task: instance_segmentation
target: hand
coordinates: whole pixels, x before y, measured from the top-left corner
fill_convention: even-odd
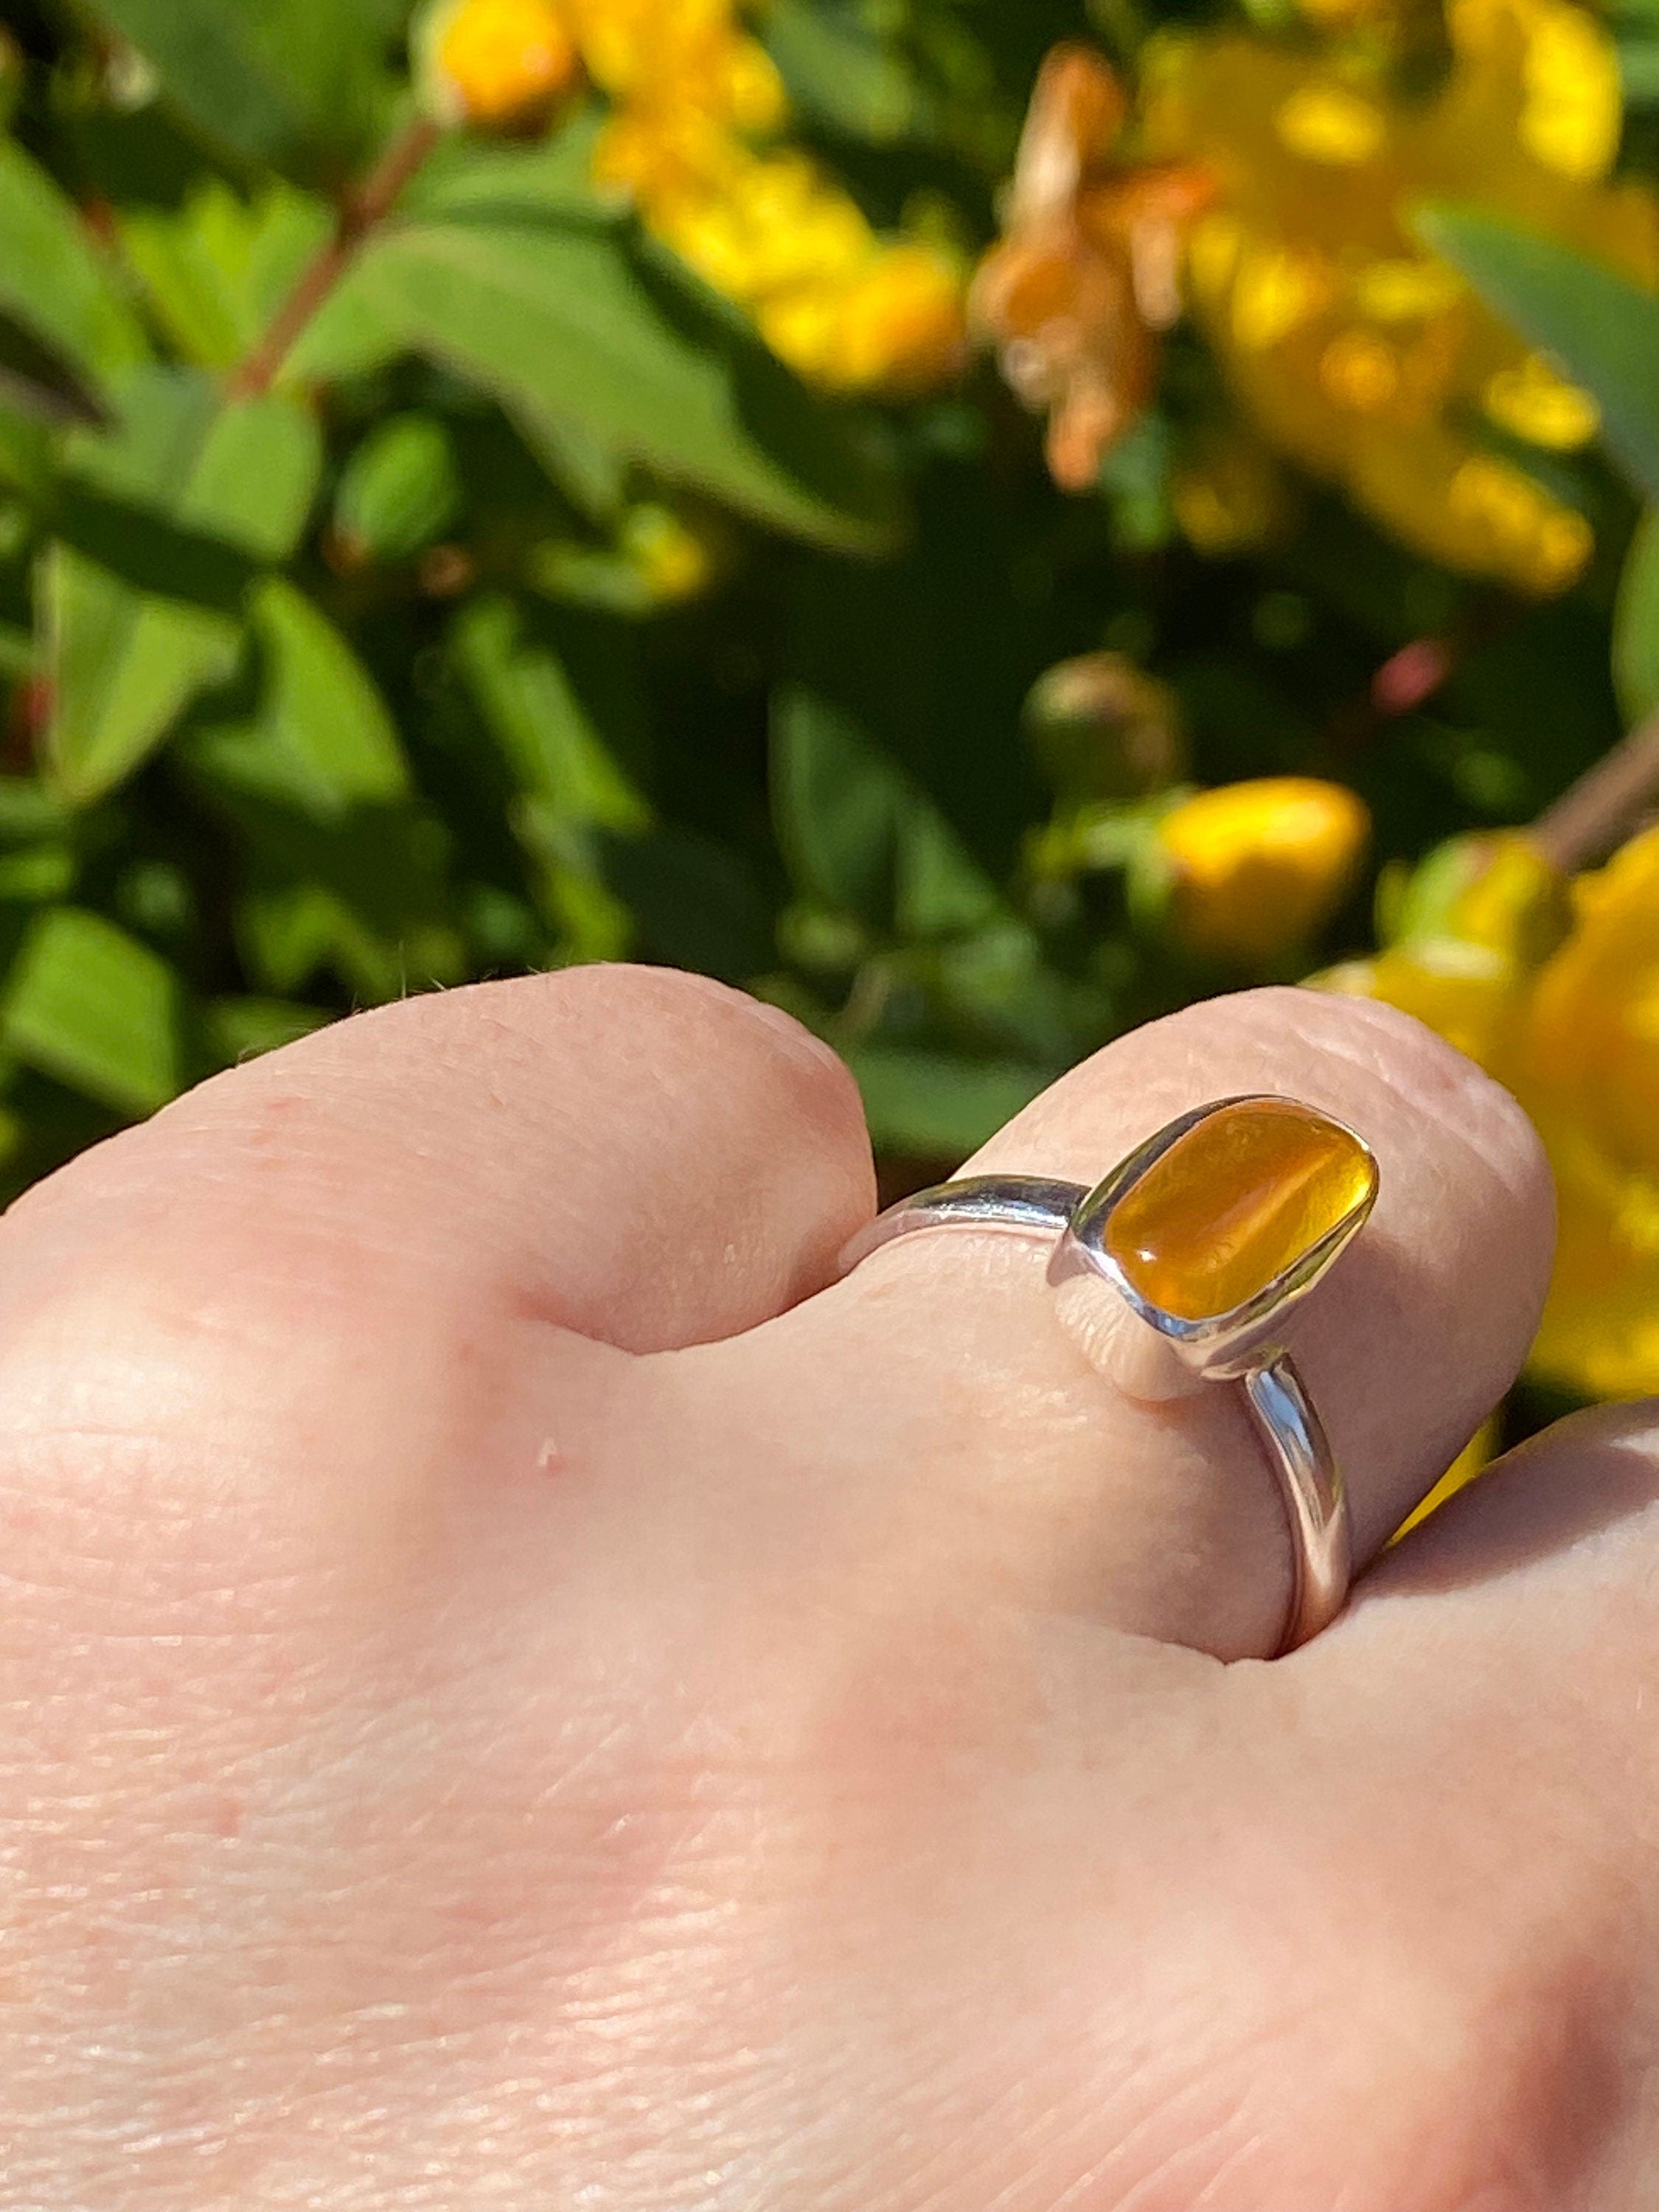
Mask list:
[[[957,1234],[889,1248],[830,1289],[833,1255],[874,1203],[862,1115],[846,1072],[786,1018],[695,979],[619,968],[435,995],[346,1024],[214,1082],[55,1176],[14,1209],[0,1237],[0,2200],[27,2212],[1641,2212],[1659,2185],[1656,1705],[1659,1474],[1651,1412],[1607,1410],[1534,1443],[1374,1565],[1335,1626],[1288,1661],[1258,1665],[1285,1612],[1290,1552],[1271,1474],[1230,1389],[1149,1408],[1120,1399],[1056,1327],[1038,1247]],[[1060,1083],[992,1144],[980,1163],[1090,1181],[1177,1109],[1235,1090],[1279,1088],[1339,1113],[1372,1141],[1384,1180],[1373,1223],[1297,1319],[1296,1350],[1350,1477],[1361,1559],[1371,1559],[1507,1384],[1528,1346],[1548,1269],[1551,1202],[1536,1140],[1508,1097],[1416,1026],[1370,1005],[1270,991],[1205,1005],[1125,1039]]]

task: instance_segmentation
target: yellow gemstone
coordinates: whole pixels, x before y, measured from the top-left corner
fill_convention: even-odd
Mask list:
[[[1167,1151],[1110,1213],[1104,1246],[1135,1291],[1154,1306],[1182,1320],[1204,1321],[1231,1311],[1273,1283],[1332,1231],[1368,1205],[1376,1190],[1376,1167],[1368,1152],[1351,1133],[1321,1115],[1291,1101],[1250,1101],[1224,1108],[1198,1123]]]

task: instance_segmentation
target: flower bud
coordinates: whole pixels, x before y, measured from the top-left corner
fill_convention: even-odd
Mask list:
[[[1158,848],[1171,880],[1172,912],[1177,933],[1191,951],[1234,966],[1259,967],[1273,963],[1304,944],[1333,914],[1355,877],[1369,835],[1369,812],[1357,795],[1344,787],[1308,778],[1282,777],[1243,782],[1199,793],[1176,805],[1158,825]]]
[[[580,67],[578,52],[561,10],[551,0],[461,0],[435,27],[431,50],[434,80],[440,106],[455,119],[486,125],[506,126],[538,120],[573,86]]]
[[[1387,940],[1413,949],[1430,940],[1449,939],[1491,951],[1520,971],[1528,972],[1540,963],[1565,938],[1572,920],[1568,885],[1554,866],[1523,831],[1498,830],[1468,833],[1436,848],[1388,899],[1379,898],[1379,921]]]
[[[410,413],[385,417],[354,451],[343,471],[335,499],[332,538],[336,564],[347,573],[372,563],[399,561],[413,556],[440,538],[451,524],[462,501],[459,477],[451,441],[443,422],[436,416]]]
[[[715,585],[726,562],[727,550],[712,519],[695,516],[655,501],[631,507],[623,522],[620,538],[623,552],[641,579],[651,605],[662,606],[684,603],[702,597]]]
[[[1168,687],[1149,676],[1123,654],[1102,650],[1060,662],[1039,678],[1024,702],[1024,719],[1028,738],[1055,785],[1067,799],[1119,801],[1163,789],[1180,781],[1185,770],[1186,749],[1176,700]]]

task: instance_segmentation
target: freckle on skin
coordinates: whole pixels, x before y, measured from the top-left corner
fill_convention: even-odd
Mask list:
[[[216,1808],[215,1826],[216,1833],[222,1838],[232,1839],[238,1838],[241,1832],[244,1818],[244,1807],[239,1800],[227,1797],[220,1800]]]

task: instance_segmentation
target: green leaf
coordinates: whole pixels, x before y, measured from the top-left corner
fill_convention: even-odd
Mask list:
[[[27,418],[11,410],[0,403],[0,484],[9,486],[39,506],[46,506],[52,496],[56,469],[53,439],[46,426],[38,419]]]
[[[100,400],[60,354],[42,342],[3,309],[0,309],[0,402],[46,422],[100,425],[107,419]]]
[[[41,783],[30,777],[0,775],[0,845],[32,842],[41,837],[53,837],[69,830],[74,817],[61,801]]]
[[[597,106],[581,110],[550,135],[527,145],[458,132],[446,135],[410,184],[399,204],[401,215],[418,222],[486,221],[617,223],[627,219],[627,197],[594,186],[592,161],[604,118]]]
[[[65,845],[33,845],[17,852],[0,855],[0,899],[28,904],[44,903],[65,898],[72,888],[77,871],[74,854]]]
[[[780,841],[798,883],[824,904],[907,939],[943,936],[981,926],[999,909],[996,893],[938,810],[902,769],[878,749],[845,710],[803,685],[783,688],[775,705],[772,737],[772,789]]]
[[[233,1066],[292,1042],[326,1024],[333,1018],[323,1010],[288,1000],[252,997],[229,997],[211,1001],[203,1012],[203,1029],[210,1056],[220,1066]]]
[[[1650,37],[1638,39],[1626,36],[1619,40],[1619,54],[1625,101],[1627,108],[1649,108],[1659,103],[1659,41]]]
[[[374,294],[372,281],[365,283],[361,260],[351,263],[288,353],[277,380],[282,388],[333,384],[345,380],[374,376],[386,369],[407,349],[402,328]]]
[[[1039,1094],[1053,1079],[1054,1071],[1012,1061],[960,1060],[940,1054],[899,1047],[868,1045],[850,1048],[846,1056],[860,1085],[872,1137],[878,1149],[955,1162],[971,1153]]]
[[[359,806],[387,805],[408,796],[409,776],[396,728],[375,685],[339,631],[287,578],[272,575],[256,586],[249,608],[250,624],[261,665],[254,712],[245,720],[192,731],[185,747],[191,765],[227,787],[295,809],[321,823],[340,821]]]
[[[51,772],[64,793],[84,803],[101,795],[140,765],[199,690],[229,675],[237,659],[240,632],[233,618],[180,600],[139,592],[61,544],[46,555],[43,586],[47,645],[53,675],[52,714],[46,746]]]
[[[814,399],[736,319],[672,277],[632,240],[614,230],[493,222],[414,227],[387,234],[364,254],[357,283],[412,348],[452,365],[520,414],[533,410],[574,421],[604,443],[648,464],[664,476],[696,484],[778,529],[848,550],[874,551],[891,543],[898,514],[894,482],[866,453],[836,411]]]
[[[554,821],[576,830],[640,830],[648,819],[647,809],[576,686],[549,626],[528,623],[522,611],[503,599],[480,599],[459,617],[453,635],[457,664],[520,790],[545,802]]]
[[[177,1093],[183,1083],[182,988],[176,975],[158,956],[97,914],[62,906],[43,915],[29,927],[13,965],[0,1008],[0,1041],[16,1059],[93,1099],[133,1117],[148,1114]]]
[[[460,505],[461,488],[453,444],[443,422],[431,415],[405,414],[383,418],[354,451],[342,474],[334,504],[334,529],[343,554],[353,562],[399,561],[410,556],[441,537],[452,523]]]
[[[605,879],[630,911],[650,957],[738,984],[767,969],[774,959],[773,916],[747,856],[730,846],[679,829],[661,828],[637,838],[613,838],[605,847]]]
[[[899,852],[913,797],[898,769],[879,753],[843,712],[800,686],[783,690],[775,706],[772,735],[772,791],[780,842],[797,881],[830,908],[892,927],[896,904]]]
[[[97,392],[106,372],[143,359],[148,350],[137,322],[119,294],[112,269],[94,246],[76,209],[42,170],[11,140],[0,140],[0,303],[63,357]]]
[[[326,242],[333,223],[325,201],[277,183],[249,203],[234,192],[223,179],[213,176],[197,186],[177,210],[139,206],[120,211],[117,218],[125,257],[142,281],[152,310],[173,345],[189,360],[210,368],[228,368],[252,350],[307,264]]]
[[[236,913],[239,939],[252,975],[262,985],[283,996],[301,988],[319,971],[331,971],[357,1000],[376,1004],[420,988],[465,980],[465,949],[448,908],[444,877],[445,837],[441,825],[408,809],[356,812],[342,828],[326,828],[245,804],[234,809],[249,841],[252,883]]]
[[[770,0],[762,21],[763,38],[793,99],[805,111],[850,137],[886,145],[925,134],[932,118],[920,88],[900,58],[850,9],[813,3],[813,0]]]
[[[1621,708],[1627,720],[1634,724],[1659,708],[1659,507],[1646,510],[1633,536],[1620,584],[1613,628],[1613,673]]]
[[[622,516],[628,494],[628,469],[614,451],[580,425],[535,409],[526,409],[517,419],[525,441],[553,483],[579,513],[602,528],[614,528]]]
[[[137,372],[124,389],[125,427],[115,438],[80,441],[71,460],[79,481],[106,502],[97,512],[116,533],[98,545],[99,557],[63,543],[46,556],[43,599],[54,696],[46,757],[64,793],[82,802],[104,793],[141,763],[200,690],[231,673],[240,651],[240,629],[231,607],[250,563],[284,559],[294,549],[308,509],[320,464],[320,442],[311,416],[283,396],[222,405],[207,383],[175,371]],[[214,581],[188,554],[204,538],[221,544],[231,605],[203,603]],[[138,540],[124,560],[118,539],[123,526]],[[129,580],[133,573],[149,577],[148,590]]]
[[[359,155],[374,125],[386,50],[402,8],[389,0],[92,0],[97,13],[143,53],[157,70],[167,96],[195,129],[214,143],[304,180],[339,175]]]
[[[122,423],[109,437],[78,436],[70,445],[65,466],[78,484],[137,514],[151,516],[254,562],[283,562],[295,550],[306,522],[321,465],[321,441],[315,420],[307,409],[285,395],[224,403],[210,380],[188,371],[149,367],[130,371],[117,390]]]
[[[1546,237],[1518,229],[1470,209],[1442,204],[1421,210],[1417,224],[1426,241],[1462,270],[1493,310],[1535,345],[1553,356],[1571,378],[1593,393],[1602,410],[1606,443],[1647,496],[1659,499],[1659,295],[1643,290],[1609,268]]]

